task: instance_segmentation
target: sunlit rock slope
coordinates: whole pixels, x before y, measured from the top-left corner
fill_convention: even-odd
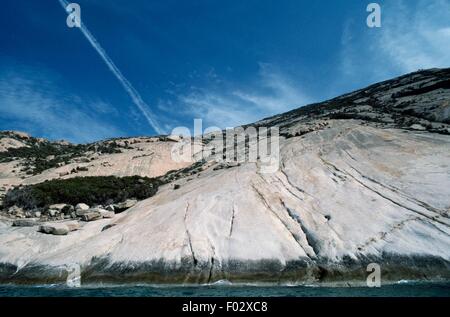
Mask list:
[[[0,221],[0,280],[4,282],[35,283],[65,281],[70,267],[80,265],[83,282],[99,282],[206,283],[224,279],[232,281],[309,283],[328,282],[365,282],[367,263],[380,263],[383,281],[397,281],[403,279],[450,279],[450,107],[450,69],[434,69],[406,75],[320,104],[308,106],[257,122],[254,126],[280,126],[280,169],[274,173],[259,173],[258,163],[244,163],[226,168],[212,161],[204,163],[201,172],[175,180],[177,189],[170,183],[162,186],[157,194],[115,217],[82,224],[81,228],[65,236],[43,235],[35,227],[14,228],[8,220]],[[133,174],[129,156],[114,168],[114,174]],[[109,173],[107,169],[93,168],[94,173]],[[51,170],[33,177],[39,178],[57,171]]]

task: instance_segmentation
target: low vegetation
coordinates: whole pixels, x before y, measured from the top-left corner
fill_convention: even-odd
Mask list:
[[[68,179],[57,179],[13,189],[7,192],[4,201],[4,207],[9,207],[15,205],[27,209],[42,208],[49,205],[59,203],[66,203],[74,205],[81,203],[85,203],[89,205],[108,204],[117,203],[132,198],[140,200],[153,196],[156,193],[161,182],[159,179],[135,176],[124,177],[106,176],[97,176],[93,177],[79,177]]]
[[[206,163],[206,160],[202,159],[203,160],[198,161],[187,167],[178,170],[174,170],[168,171],[165,175],[161,177],[162,182],[167,183],[177,180],[181,178],[198,174],[203,170],[203,165],[207,164]]]
[[[60,144],[48,142],[34,142],[30,146],[17,148],[11,148],[4,152],[0,152],[0,163],[9,162],[18,159],[24,159],[22,171],[29,175],[36,175],[41,173],[45,170],[56,167],[60,164],[66,164],[76,158],[83,157],[88,152],[109,154],[121,152],[120,147],[117,143],[113,142],[97,144],[81,144],[77,145],[71,144]]]

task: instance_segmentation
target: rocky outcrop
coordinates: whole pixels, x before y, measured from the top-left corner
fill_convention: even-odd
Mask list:
[[[35,138],[22,133],[9,131],[0,131],[0,185],[6,184],[9,188],[14,185],[42,183],[46,180],[90,176],[115,176],[120,177],[136,175],[148,177],[155,177],[163,175],[168,171],[188,167],[189,162],[176,162],[170,159],[171,151],[174,141],[160,137],[129,138],[106,140],[88,144],[75,145],[67,142],[52,142],[47,140]],[[44,155],[43,153],[55,153],[52,155]],[[43,147],[45,151],[40,152]],[[35,160],[38,156],[39,160]]]
[[[114,211],[109,211],[105,209],[98,207],[93,207],[95,208],[81,209],[76,209],[76,215],[80,217],[82,221],[93,221],[105,218],[113,218],[115,215]]]
[[[89,210],[89,206],[86,204],[82,203],[78,203],[75,207],[76,212],[82,211]]]
[[[66,222],[62,223],[49,223],[40,225],[38,231],[43,233],[55,235],[67,235],[69,232],[77,230],[81,227],[80,226],[77,222]]]
[[[30,227],[37,226],[39,223],[38,219],[18,219],[13,221],[12,226],[19,227]]]
[[[101,213],[99,212],[93,211],[89,211],[85,213],[80,218],[84,221],[93,221],[98,220],[103,218]]]
[[[314,104],[303,107],[269,118],[264,119],[254,124],[256,126],[266,126],[275,125],[279,126],[283,134],[289,136],[295,135],[300,130],[299,134],[317,130],[330,119],[351,120],[361,120],[378,127],[392,127],[408,129],[412,126],[416,127],[423,126],[426,131],[450,135],[450,68],[445,69],[433,69],[416,72],[370,86],[365,88],[318,104]]]
[[[120,212],[124,211],[134,206],[137,202],[137,200],[132,199],[128,199],[125,201],[117,204],[111,205],[113,211]]]
[[[0,280],[4,282],[46,283],[65,282],[69,265],[80,265],[82,282],[208,283],[223,279],[232,281],[308,283],[332,282],[365,283],[367,263],[379,263],[383,282],[405,279],[450,279],[450,135],[446,133],[449,107],[444,101],[449,95],[448,81],[450,69],[425,71],[404,76],[316,105],[308,106],[258,122],[253,125],[280,126],[280,169],[273,173],[261,173],[258,163],[222,164],[210,160],[181,171],[168,173],[167,179],[177,181],[160,187],[157,194],[108,219],[84,222],[83,227],[64,236],[40,234],[32,227],[0,226]]]

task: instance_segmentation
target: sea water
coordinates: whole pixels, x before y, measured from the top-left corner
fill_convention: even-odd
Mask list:
[[[0,297],[15,297],[26,296],[51,297],[55,296],[62,297],[109,297],[113,296],[126,297],[260,297],[358,297],[363,296],[378,297],[450,297],[450,282],[404,282],[389,285],[383,285],[379,288],[359,287],[332,287],[299,285],[291,286],[234,285],[227,283],[197,286],[133,285],[120,286],[114,285],[103,286],[99,285],[92,285],[75,288],[61,285],[31,286],[0,285]]]

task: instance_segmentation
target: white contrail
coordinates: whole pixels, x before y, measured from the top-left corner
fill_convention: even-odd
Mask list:
[[[132,85],[123,75],[95,38],[90,32],[85,25],[81,21],[81,31],[93,47],[98,53],[110,70],[115,76],[119,81],[134,103],[139,109],[145,117],[150,125],[158,134],[162,134],[164,132],[154,118],[154,114],[153,114],[136,89]],[[67,6],[69,3],[65,0],[59,0],[60,3],[65,11]]]

